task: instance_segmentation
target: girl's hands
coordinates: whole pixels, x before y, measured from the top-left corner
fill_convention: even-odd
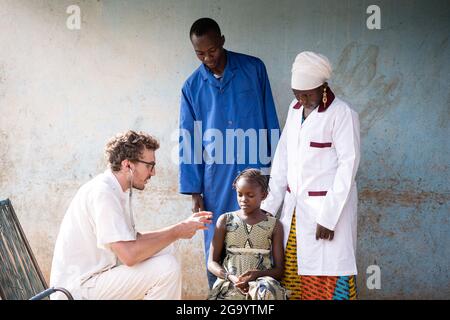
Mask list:
[[[239,282],[239,278],[235,275],[233,275],[229,274],[228,276],[228,280],[232,282],[234,284],[238,283]]]
[[[246,294],[248,292],[249,288],[249,282],[252,281],[256,280],[259,276],[258,277],[259,271],[257,270],[250,270],[237,277],[237,282],[234,282],[235,286],[240,290],[242,294]]]

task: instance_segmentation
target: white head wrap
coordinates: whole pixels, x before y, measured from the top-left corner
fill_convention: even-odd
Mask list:
[[[314,89],[320,86],[325,82],[330,79],[332,72],[332,68],[331,64],[327,58],[320,54],[308,51],[304,51],[297,55],[292,67],[292,74],[291,85],[292,89],[301,90],[309,90]]]

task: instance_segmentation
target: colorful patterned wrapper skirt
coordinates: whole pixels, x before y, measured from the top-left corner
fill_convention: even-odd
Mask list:
[[[296,225],[296,216],[294,212],[291,224],[290,231],[285,253],[285,269],[284,276],[281,282],[282,286],[288,290],[288,300],[354,300],[357,298],[356,283],[355,275],[347,276],[308,276],[298,275],[297,260]]]

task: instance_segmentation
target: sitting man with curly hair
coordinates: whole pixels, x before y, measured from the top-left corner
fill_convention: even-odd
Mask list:
[[[193,237],[196,231],[205,229],[211,218],[211,212],[199,212],[176,224],[154,231],[143,233],[136,232],[131,205],[132,189],[144,190],[146,184],[155,173],[155,153],[160,144],[151,136],[142,132],[129,131],[111,138],[106,147],[106,156],[110,167],[104,172],[85,184],[80,188],[69,206],[62,222],[56,243],[52,265],[50,285],[67,288],[76,299],[181,299],[181,274],[179,264],[174,256],[172,243],[180,239],[188,239]],[[61,293],[53,294],[52,299],[62,298]]]

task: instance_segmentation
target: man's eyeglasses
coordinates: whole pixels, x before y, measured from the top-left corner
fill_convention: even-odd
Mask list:
[[[150,162],[148,162],[138,159],[134,160],[134,161],[143,163],[145,164],[147,169],[151,171],[153,171],[154,168],[156,164],[154,161]]]

